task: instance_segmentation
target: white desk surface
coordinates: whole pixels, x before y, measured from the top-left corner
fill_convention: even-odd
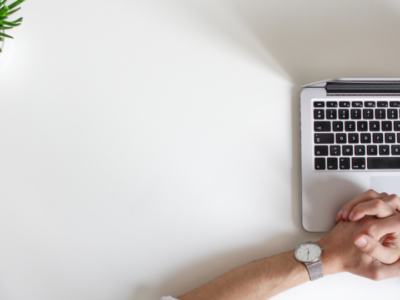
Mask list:
[[[398,1],[346,1],[233,0],[61,1],[28,0],[22,7],[23,25],[12,32],[15,38],[9,45],[9,58],[0,64],[0,299],[5,300],[157,300],[163,295],[179,295],[231,269],[247,262],[294,248],[300,242],[317,239],[321,236],[303,231],[300,224],[299,111],[300,85],[328,78],[343,77],[399,77],[400,63],[400,5]],[[340,274],[298,287],[280,295],[274,299],[381,299],[400,293],[400,279],[375,282],[348,274]]]

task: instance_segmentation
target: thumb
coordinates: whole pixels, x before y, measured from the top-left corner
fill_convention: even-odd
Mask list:
[[[382,246],[377,240],[370,236],[365,234],[360,234],[362,235],[357,236],[354,243],[359,249],[373,258],[381,262],[386,264],[390,264],[396,262],[399,258],[398,250]]]

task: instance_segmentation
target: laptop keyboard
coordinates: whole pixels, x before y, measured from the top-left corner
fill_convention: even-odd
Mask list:
[[[400,169],[400,120],[399,115],[400,101],[371,101],[367,100],[347,101],[321,101],[315,100],[313,104],[314,156],[314,170],[361,170]]]

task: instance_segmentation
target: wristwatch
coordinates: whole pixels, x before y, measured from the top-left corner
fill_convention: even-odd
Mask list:
[[[311,242],[304,243],[297,246],[295,250],[295,258],[300,262],[304,263],[308,271],[311,281],[324,277],[323,269],[321,261],[321,256],[323,248],[316,243],[309,241]]]

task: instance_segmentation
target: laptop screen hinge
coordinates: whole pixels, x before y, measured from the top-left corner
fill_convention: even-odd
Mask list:
[[[353,82],[346,82],[327,82],[325,89],[326,89],[328,96],[344,96],[342,95],[351,96],[400,96],[400,81],[383,81],[379,82],[375,81]]]

